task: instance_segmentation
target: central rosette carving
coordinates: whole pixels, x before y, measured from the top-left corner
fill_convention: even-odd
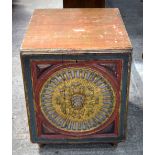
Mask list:
[[[76,82],[72,84],[71,87],[71,103],[73,108],[76,109],[81,109],[83,107],[84,103],[85,96],[83,95],[85,95],[84,92],[85,94],[84,90],[84,86],[80,85],[82,84],[78,82]]]
[[[60,106],[60,109],[63,114],[74,120],[75,119],[79,121],[82,119],[88,118],[94,111],[96,106],[95,105],[99,103],[99,99],[97,95],[95,96],[93,84],[92,86],[91,83],[84,84],[83,81],[83,80],[74,79],[74,81],[70,81],[70,83],[67,83],[58,90],[59,94],[56,99],[56,104]]]
[[[73,95],[71,99],[72,107],[76,109],[81,109],[83,107],[84,101],[84,96],[79,94],[74,94],[76,95]]]

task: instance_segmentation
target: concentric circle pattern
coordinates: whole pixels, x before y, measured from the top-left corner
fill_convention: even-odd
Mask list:
[[[100,126],[107,121],[112,114],[114,110],[115,106],[115,93],[109,81],[97,71],[90,68],[85,67],[72,67],[68,68],[61,69],[50,76],[43,85],[40,92],[40,104],[42,112],[44,116],[48,121],[52,125],[61,130],[72,132],[81,132],[90,131]]]

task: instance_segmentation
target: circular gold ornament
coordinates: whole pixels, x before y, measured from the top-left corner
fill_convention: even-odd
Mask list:
[[[114,111],[115,105],[115,95],[114,91],[110,82],[97,71],[90,68],[84,67],[71,67],[67,68],[61,69],[60,70],[51,75],[48,79],[43,85],[41,89],[40,96],[40,102],[41,110],[46,119],[54,126],[59,129],[64,131],[73,132],[82,132],[89,131],[93,130],[97,128],[107,121],[107,119],[111,116]]]

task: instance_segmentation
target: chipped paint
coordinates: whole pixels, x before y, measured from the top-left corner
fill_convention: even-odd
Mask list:
[[[123,32],[120,31],[119,34],[122,35],[123,35]]]
[[[98,35],[101,37],[99,38],[104,38],[104,36],[102,35]]]
[[[100,19],[92,21],[92,22],[96,22],[95,23],[102,21]]]
[[[116,25],[111,26],[115,29],[116,29]]]
[[[77,29],[73,29],[74,32],[84,32],[86,30],[84,29],[81,28]]]

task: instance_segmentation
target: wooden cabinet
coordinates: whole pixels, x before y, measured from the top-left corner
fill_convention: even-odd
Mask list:
[[[131,57],[132,47],[118,9],[42,9],[34,11],[33,15],[21,47],[21,59],[25,91],[27,109],[31,139],[32,142],[41,144],[52,143],[117,143],[125,140],[126,130],[128,100],[130,75]]]
[[[105,0],[63,0],[63,7],[66,8],[104,8],[105,6]]]

